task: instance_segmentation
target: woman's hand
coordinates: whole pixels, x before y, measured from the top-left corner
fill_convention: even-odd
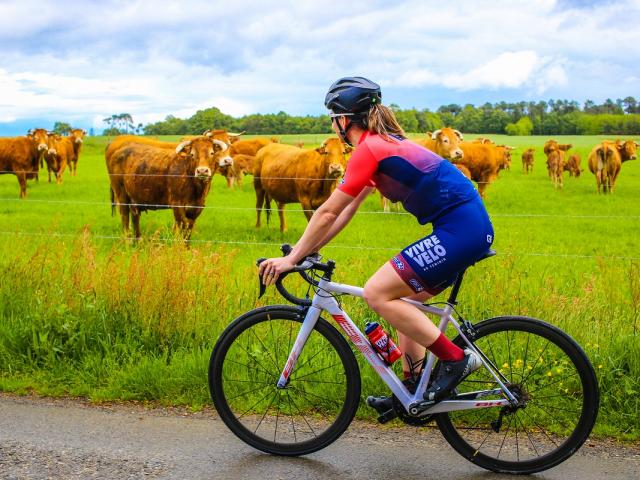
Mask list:
[[[290,257],[278,257],[276,258],[270,258],[263,261],[259,267],[259,274],[261,277],[264,285],[274,285],[280,275],[293,269],[295,266]]]

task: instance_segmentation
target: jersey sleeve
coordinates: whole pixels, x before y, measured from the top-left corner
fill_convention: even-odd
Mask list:
[[[337,188],[348,195],[355,197],[367,186],[375,186],[372,177],[378,168],[378,164],[375,158],[366,145],[362,145],[356,149],[348,161],[344,177],[341,183]]]

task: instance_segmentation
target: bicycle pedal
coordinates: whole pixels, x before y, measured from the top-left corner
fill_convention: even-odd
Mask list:
[[[396,412],[393,408],[385,412],[379,416],[377,420],[381,424],[383,424],[388,422],[396,418],[397,414]]]

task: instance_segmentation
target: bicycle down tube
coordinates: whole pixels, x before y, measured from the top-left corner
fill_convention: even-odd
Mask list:
[[[388,365],[379,357],[367,338],[339,305],[331,293],[340,293],[363,298],[363,288],[332,282],[322,279],[314,296],[277,384],[277,388],[285,388],[294,369],[297,360],[322,311],[327,311],[338,324],[397,398],[407,411],[419,403],[424,403],[423,394],[427,387],[435,359],[433,354],[429,353],[427,364],[422,374],[415,393],[411,393]],[[500,390],[484,392],[470,392],[478,395],[468,400],[445,400],[422,410],[421,415],[459,410],[505,406],[517,400],[486,362],[484,356],[480,355],[482,362],[500,386]],[[477,351],[461,330],[459,324],[451,315],[452,309],[449,304],[442,309],[408,299],[402,298],[424,312],[436,315],[441,318],[439,329],[444,332],[450,321],[469,347]],[[505,393],[508,399],[481,400],[480,397],[499,393],[501,391]]]

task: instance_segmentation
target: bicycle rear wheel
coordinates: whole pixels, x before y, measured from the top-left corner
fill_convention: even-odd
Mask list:
[[[312,453],[332,443],[345,431],[355,415],[360,397],[360,374],[354,354],[345,340],[335,328],[320,318],[300,354],[287,386],[281,390],[275,387],[285,365],[305,314],[298,308],[286,306],[270,306],[251,311],[230,324],[220,337],[212,353],[209,369],[209,385],[214,404],[221,418],[234,434],[253,447],[268,453],[280,455],[300,455]]]
[[[530,474],[551,468],[570,457],[586,440],[596,420],[599,404],[599,391],[594,370],[585,353],[571,337],[557,328],[543,321],[526,317],[498,317],[481,322],[474,326],[477,332],[475,344],[506,378],[508,387],[521,401],[521,407],[484,408],[443,413],[436,416],[437,425],[450,445],[468,460],[488,470],[514,474]],[[481,368],[462,382],[457,388],[458,395],[467,392],[499,388],[497,383],[485,368]],[[453,342],[462,347],[464,341],[458,336]]]

